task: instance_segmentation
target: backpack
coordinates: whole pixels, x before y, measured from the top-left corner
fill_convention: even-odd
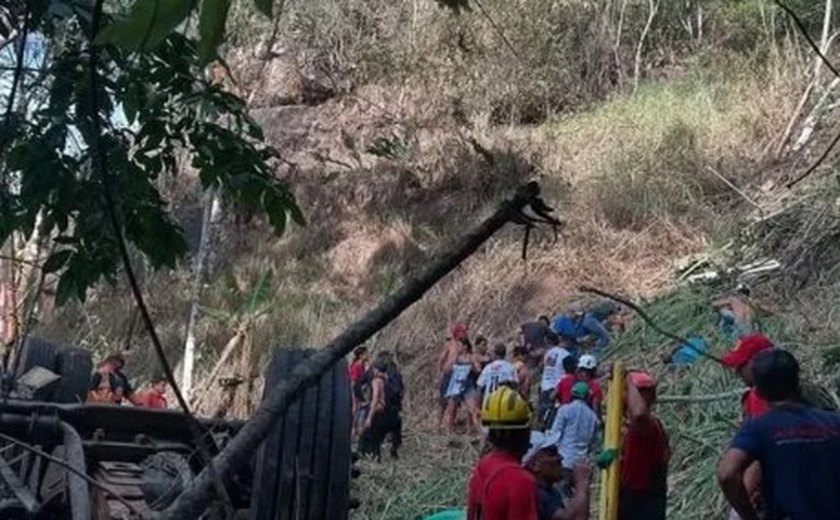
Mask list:
[[[404,382],[401,374],[396,368],[392,368],[388,372],[385,382],[385,402],[387,408],[392,408],[398,411],[402,411],[402,403],[404,391]]]

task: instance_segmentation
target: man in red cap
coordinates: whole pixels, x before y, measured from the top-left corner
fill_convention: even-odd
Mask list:
[[[734,349],[722,358],[723,364],[735,370],[748,387],[742,398],[742,416],[744,421],[758,417],[769,411],[770,407],[767,401],[761,397],[756,389],[752,366],[752,361],[759,353],[774,348],[772,343],[765,335],[758,333],[754,333],[741,337]],[[744,485],[754,504],[759,502],[761,493],[761,470],[759,462],[753,462],[744,473]],[[731,510],[729,516],[729,520],[739,520],[740,518],[735,511]]]
[[[734,349],[722,358],[723,364],[735,370],[749,388],[742,397],[743,415],[744,420],[754,418],[768,411],[770,405],[756,392],[752,368],[752,359],[760,352],[773,348],[772,342],[765,336],[759,333],[755,333],[744,336],[739,340]]]

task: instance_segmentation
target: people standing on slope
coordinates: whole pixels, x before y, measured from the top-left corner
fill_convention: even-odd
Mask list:
[[[760,416],[744,422],[718,465],[718,479],[725,496],[742,520],[758,520],[762,518],[797,520],[835,520],[840,514],[840,481],[836,474],[840,464],[840,414],[817,409],[804,403],[801,396],[799,364],[789,352],[781,349],[770,349],[760,352],[752,361],[751,371],[758,393],[770,403],[770,409]],[[754,461],[760,464],[762,476],[762,501],[767,516],[760,516],[745,483],[745,474]]]
[[[441,429],[445,428],[444,422],[447,403],[446,393],[449,387],[449,382],[451,375],[451,368],[456,358],[461,347],[461,342],[468,339],[468,328],[464,323],[458,322],[454,322],[450,328],[450,334],[445,343],[438,359],[437,367],[437,371],[439,383],[439,404],[440,414],[438,418],[438,425]]]
[[[518,380],[515,368],[510,362],[506,360],[507,354],[507,348],[503,343],[499,343],[494,348],[494,360],[487,365],[482,371],[478,378],[477,382],[485,401],[489,395],[501,386],[506,386],[514,389],[518,384]]]
[[[361,432],[365,422],[370,403],[369,403],[362,380],[369,368],[368,364],[367,347],[361,346],[355,349],[353,353],[353,358],[349,367],[349,377],[351,386],[352,410],[352,414],[353,420],[351,430],[351,435],[355,439]]]
[[[404,383],[398,367],[389,352],[379,352],[368,373],[370,378],[371,392],[371,401],[370,410],[365,423],[365,428],[359,439],[359,453],[366,455],[373,455],[377,460],[381,460],[381,447],[386,438],[390,435],[391,445],[391,458],[398,459],[398,451],[402,443],[402,404],[404,393]]]
[[[523,323],[520,328],[520,339],[519,344],[524,347],[531,367],[536,366],[542,358],[546,348],[546,335],[551,331],[549,317],[542,315],[535,321]]]
[[[532,382],[532,370],[528,363],[526,347],[516,346],[513,350],[513,364],[516,371],[518,381],[517,386],[517,390],[522,396],[530,397]]]
[[[453,433],[458,410],[462,403],[468,405],[468,422],[470,429],[478,433],[478,425],[474,423],[475,415],[469,410],[468,395],[472,390],[470,377],[475,368],[470,346],[466,339],[462,339],[459,343],[459,348],[456,356],[452,364],[448,369],[450,373],[449,382],[445,395],[447,401],[444,419],[444,430],[448,435]]]
[[[559,381],[556,390],[557,398],[561,404],[567,404],[573,401],[572,388],[575,383],[581,381],[586,383],[589,387],[589,392],[587,401],[599,418],[602,416],[602,404],[604,400],[604,394],[603,389],[597,377],[598,362],[594,355],[588,354],[584,354],[579,359],[572,378],[564,377]]]
[[[544,356],[542,374],[540,382],[538,405],[537,411],[540,418],[545,417],[546,414],[554,404],[557,384],[565,373],[563,366],[563,360],[571,355],[570,353],[560,345],[560,337],[556,334],[551,332],[545,337],[549,347]]]
[[[547,430],[547,434],[557,438],[559,452],[562,457],[564,473],[563,480],[573,484],[572,471],[576,464],[586,461],[589,455],[594,452],[596,447],[599,419],[587,402],[589,387],[586,382],[578,381],[572,387],[572,402],[559,407],[552,423]]]

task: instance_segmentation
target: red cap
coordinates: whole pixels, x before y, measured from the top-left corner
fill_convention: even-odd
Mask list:
[[[647,372],[643,371],[633,371],[629,373],[631,383],[638,388],[656,388],[656,382],[652,375]]]
[[[734,349],[722,358],[723,364],[731,368],[737,368],[746,364],[761,351],[773,348],[772,342],[765,336],[759,333],[755,333],[742,337],[739,341]]]
[[[462,338],[466,337],[468,330],[467,326],[461,322],[457,322],[452,324],[451,329],[451,335],[453,339],[458,340],[462,339]]]

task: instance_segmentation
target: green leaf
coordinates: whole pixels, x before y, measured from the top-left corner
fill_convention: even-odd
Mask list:
[[[270,270],[266,270],[261,275],[250,294],[248,303],[244,313],[251,315],[255,314],[264,304],[266,304],[271,296],[271,288],[273,272]]]
[[[222,41],[224,33],[225,24],[230,5],[230,0],[202,0],[199,22],[199,33],[200,37],[199,48],[199,58],[202,65],[206,64],[216,57],[218,47]]]
[[[111,43],[130,50],[153,49],[170,34],[181,22],[185,20],[194,7],[193,0],[137,0],[132,7],[127,17],[116,21],[100,30],[95,41],[100,44]]]
[[[272,15],[273,0],[254,0],[255,5],[258,10],[270,18]]]
[[[56,290],[56,304],[60,306],[67,302],[69,299],[77,294],[76,282],[75,277],[70,274],[65,273],[59,280]]]
[[[232,314],[223,310],[210,308],[202,306],[200,306],[200,310],[204,315],[209,317],[215,320],[220,322],[227,323],[231,322],[233,318]]]
[[[69,259],[73,252],[70,250],[62,250],[54,253],[47,259],[42,268],[43,273],[46,274],[53,273],[63,268]]]

